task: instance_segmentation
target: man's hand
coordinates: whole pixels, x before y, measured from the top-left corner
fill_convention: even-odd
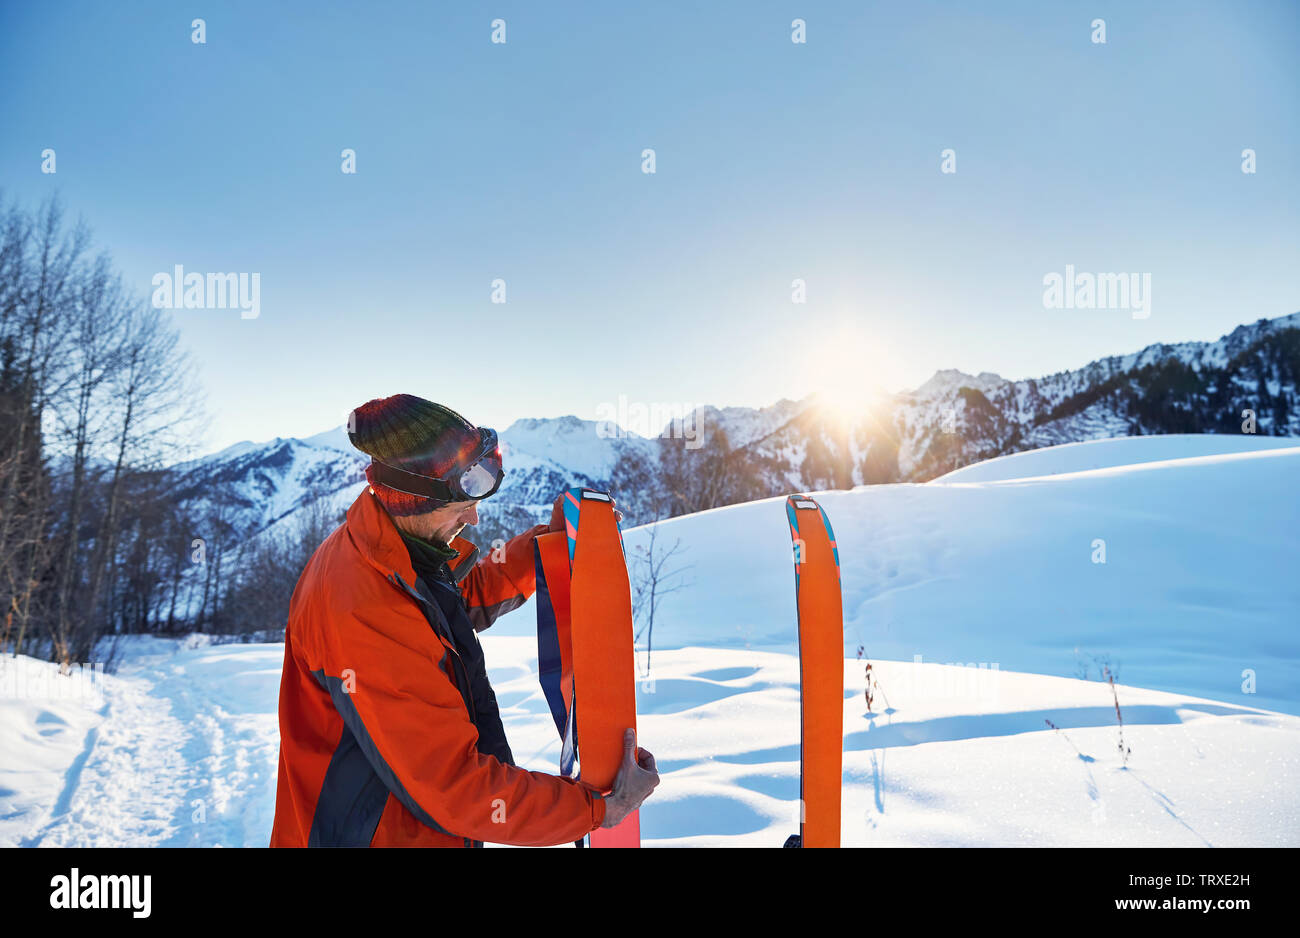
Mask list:
[[[551,532],[565,531],[565,526],[563,510],[563,505],[566,493],[562,492],[554,499],[550,523],[548,529]],[[611,496],[610,501],[613,508],[616,522],[621,522],[623,515],[616,507],[617,503]]]
[[[552,532],[560,532],[565,530],[563,511],[563,503],[566,493],[562,491],[556,498],[553,503],[553,507],[548,530]]]
[[[660,782],[654,757],[648,750],[637,748],[635,731],[630,728],[625,731],[624,744],[624,759],[614,783],[612,793],[605,798],[606,812],[602,827],[612,829],[638,808]]]

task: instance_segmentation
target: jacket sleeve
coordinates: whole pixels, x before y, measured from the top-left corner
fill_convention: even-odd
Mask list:
[[[548,530],[547,525],[537,525],[508,541],[500,548],[488,549],[471,570],[460,582],[460,587],[470,619],[476,631],[484,631],[501,615],[521,606],[535,591],[535,571],[532,539]]]
[[[422,621],[396,613],[392,607],[348,608],[346,603],[335,606],[327,628],[320,633],[320,661],[310,664],[377,775],[419,821],[441,832],[481,841],[526,846],[556,845],[577,840],[602,824],[606,812],[603,797],[585,783],[510,766],[477,750],[478,735],[451,674],[458,662]]]

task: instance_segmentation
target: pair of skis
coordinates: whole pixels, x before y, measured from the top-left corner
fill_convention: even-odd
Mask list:
[[[572,487],[563,496],[564,531],[544,533],[535,539],[536,594],[540,682],[562,742],[560,774],[571,778],[576,764],[583,779],[605,790],[611,789],[623,757],[623,730],[636,727],[636,712],[631,603],[624,547],[610,495]],[[843,728],[843,631],[838,548],[826,512],[808,496],[790,496],[785,504],[794,550],[801,684],[801,756],[800,833],[787,839],[786,847],[839,847]],[[640,847],[639,817],[635,812],[615,828],[593,830],[585,840],[593,847]],[[577,700],[582,700],[582,744],[580,750]]]
[[[562,741],[560,774],[571,778],[577,762],[580,778],[604,790],[611,790],[624,754],[624,730],[636,727],[633,634],[630,590],[622,539],[610,495],[571,487],[563,496],[564,531],[544,533],[534,540],[540,681]],[[635,811],[613,829],[597,828],[584,838],[591,847],[640,847],[639,816]],[[582,699],[582,747],[578,747],[579,725],[576,700]]]

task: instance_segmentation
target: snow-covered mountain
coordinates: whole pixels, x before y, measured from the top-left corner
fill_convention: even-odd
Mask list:
[[[974,376],[950,369],[940,371],[918,389],[883,398],[876,408],[847,421],[834,403],[815,396],[759,408],[707,406],[668,424],[657,440],[574,417],[517,420],[501,433],[508,473],[501,489],[484,507],[478,538],[489,541],[545,519],[555,494],[573,484],[612,489],[633,523],[803,489],[848,488],[857,484],[928,480],[966,465],[999,456],[1059,444],[1112,437],[1184,433],[1240,433],[1244,409],[1254,411],[1258,435],[1300,436],[1300,313],[1241,326],[1216,341],[1152,345],[1137,352],[1098,360],[1072,371],[1013,382],[987,372]],[[336,516],[356,497],[367,458],[352,448],[342,426],[311,437],[236,444],[218,453],[174,467],[182,497],[204,503],[207,514],[221,516],[237,537],[247,538],[285,522],[311,500],[322,497]],[[726,482],[705,490],[690,488],[698,480]]]
[[[1107,357],[1075,370],[1014,382],[986,372],[974,377],[954,370],[940,371],[917,390],[900,394],[878,413],[865,414],[847,430],[832,412],[805,411],[797,421],[764,442],[790,489],[900,481],[924,481],[959,467],[1001,455],[1071,442],[1114,437],[1181,433],[1241,433],[1245,409],[1254,412],[1257,435],[1300,436],[1300,313],[1241,326],[1216,341],[1151,345],[1136,353]]]
[[[369,458],[351,446],[343,426],[304,439],[280,438],[261,444],[242,442],[211,455],[172,468],[181,480],[176,489],[179,499],[200,505],[201,514],[222,519],[242,539],[292,523],[294,515],[315,499],[322,499],[335,517],[347,508],[361,488]],[[631,434],[612,435],[597,423],[567,416],[553,419],[519,419],[500,434],[507,473],[500,490],[484,507],[479,533],[512,532],[548,515],[555,495],[570,485],[607,487],[615,467],[632,451],[653,457],[654,442]]]

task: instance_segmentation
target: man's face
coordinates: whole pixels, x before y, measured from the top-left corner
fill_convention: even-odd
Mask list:
[[[477,512],[478,502],[473,501],[451,503],[431,513],[432,533],[444,543],[449,544],[466,525],[476,525],[478,520]]]

